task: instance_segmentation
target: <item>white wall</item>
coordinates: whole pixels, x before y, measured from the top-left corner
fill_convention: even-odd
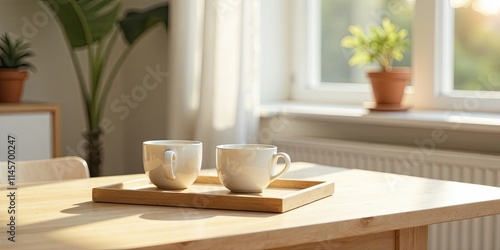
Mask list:
[[[153,80],[147,83],[156,88],[145,91],[143,80],[151,71],[166,71],[166,36],[162,29],[157,29],[152,33],[148,34],[147,38],[141,41],[129,57],[117,77],[109,97],[105,110],[104,116],[111,124],[105,136],[104,145],[105,153],[102,171],[103,175],[141,172],[141,144],[143,140],[149,139],[164,138],[166,129],[165,125],[166,117],[164,96],[166,91],[167,77],[158,78],[150,77],[152,79],[160,79],[157,86]],[[32,60],[37,70],[31,74],[26,86],[23,101],[35,101],[52,102],[60,104],[61,110],[62,155],[84,154],[82,133],[85,129],[84,111],[76,77],[63,36],[56,22],[44,9],[41,1],[2,0],[0,11],[0,32],[10,32],[27,38],[36,52],[36,56]],[[128,0],[123,2],[126,8],[134,6],[148,6],[162,0],[148,0],[134,1]],[[129,104],[122,100],[123,95],[131,96]]]
[[[167,94],[169,83],[171,80],[169,69],[167,67],[167,59],[171,53],[167,53],[167,36],[163,27],[158,26],[141,40],[134,49],[123,68],[121,75],[123,80],[124,86],[122,90],[124,94],[139,97],[132,102],[136,105],[126,105],[122,103],[119,105],[120,109],[118,120],[123,122],[125,129],[123,135],[125,148],[123,154],[125,173],[138,173],[143,172],[142,159],[142,142],[146,140],[165,139],[167,133],[166,122],[168,118],[167,105]],[[147,8],[158,3],[164,2],[164,0],[124,0],[124,7],[129,8]],[[124,110],[125,106],[129,111],[128,117]],[[142,93],[146,93],[145,97],[142,97]]]

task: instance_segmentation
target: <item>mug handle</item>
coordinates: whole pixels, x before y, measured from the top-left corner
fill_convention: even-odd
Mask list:
[[[275,180],[284,174],[290,168],[291,162],[289,155],[283,152],[279,152],[273,155],[273,167],[276,163],[277,164],[278,159],[282,157],[285,161],[285,165],[282,171],[275,175],[271,176],[270,182],[274,181]]]
[[[176,156],[174,151],[170,150],[166,150],[164,153],[163,165],[163,169],[166,177],[168,179],[174,180],[176,178],[174,174],[174,170],[176,163]]]

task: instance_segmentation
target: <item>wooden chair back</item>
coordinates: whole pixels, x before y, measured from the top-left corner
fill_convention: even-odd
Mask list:
[[[15,172],[8,170],[13,170],[12,165],[5,161],[0,162],[0,184],[8,184],[10,179],[15,178],[16,183],[39,182],[73,179],[84,178],[89,178],[89,172],[87,162],[82,158],[75,156],[67,156],[65,157],[60,157],[48,159],[23,161],[19,161],[15,162]]]

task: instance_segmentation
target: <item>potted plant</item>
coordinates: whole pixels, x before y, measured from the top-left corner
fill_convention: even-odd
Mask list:
[[[29,44],[20,37],[14,40],[8,33],[3,33],[0,39],[0,103],[20,103],[25,81],[28,76],[28,70],[34,68],[26,59],[34,55],[33,51],[30,48]]]
[[[87,154],[86,159],[89,166],[89,172],[92,177],[100,175],[100,168],[102,161],[102,138],[104,134],[101,125],[104,109],[109,91],[120,68],[134,46],[147,31],[161,23],[166,29],[168,7],[167,3],[144,10],[136,10],[128,12],[123,18],[119,17],[122,2],[118,0],[101,0],[89,1],[69,0],[61,1],[43,0],[54,13],[65,36],[78,80],[78,82],[86,113],[87,128],[83,136],[86,141],[85,149]],[[121,47],[116,44],[121,41],[120,36],[125,44],[125,49],[119,52],[119,57],[115,60],[109,56],[113,50]],[[86,52],[86,57],[79,56],[78,52]],[[86,77],[85,72],[89,73]],[[86,63],[86,67],[82,66]]]
[[[353,25],[348,28],[351,35],[344,37],[341,42],[342,47],[353,49],[353,53],[348,64],[352,66],[357,65],[361,67],[369,63],[375,63],[379,65],[379,69],[366,71],[370,80],[376,105],[373,110],[405,110],[408,108],[400,105],[401,103],[405,89],[411,76],[411,72],[409,68],[405,67],[393,67],[393,60],[399,61],[403,59],[403,55],[409,43],[408,32],[406,29],[401,29],[385,17],[379,26],[370,26],[367,33],[358,25]]]

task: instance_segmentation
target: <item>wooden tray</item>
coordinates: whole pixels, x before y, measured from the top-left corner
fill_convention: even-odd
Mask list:
[[[248,194],[234,193],[230,191],[220,184],[218,177],[212,176],[199,176],[193,185],[186,189],[180,190],[167,190],[159,189],[150,182],[148,178],[140,179],[101,187],[93,188],[92,193],[93,201],[98,202],[151,205],[204,208],[253,211],[282,213],[323,198],[332,195],[334,191],[334,182],[311,181],[279,179],[275,181],[266,189],[260,193],[252,193]]]

